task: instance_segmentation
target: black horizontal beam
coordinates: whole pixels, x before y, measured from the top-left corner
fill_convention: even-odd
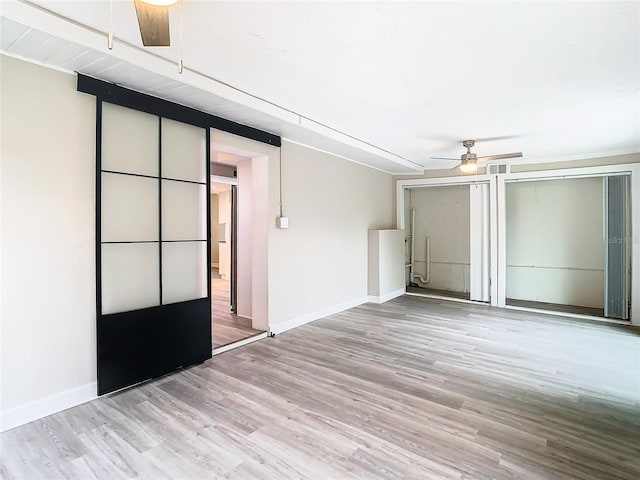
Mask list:
[[[184,239],[182,240],[149,240],[127,241],[105,241],[99,242],[103,245],[116,244],[149,244],[172,243],[183,243],[206,242],[208,239]]]
[[[136,91],[111,83],[78,73],[77,78],[77,91],[94,95],[103,101],[130,108],[166,118],[206,128],[213,128],[267,144],[279,147],[281,146],[281,138],[276,135],[226,119],[189,107]]]

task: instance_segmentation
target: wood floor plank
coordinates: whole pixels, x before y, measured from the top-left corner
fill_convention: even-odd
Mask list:
[[[213,349],[218,348],[253,336],[262,333],[262,330],[252,329],[252,319],[241,317],[230,312],[230,281],[221,278],[216,267],[211,269],[212,287],[212,333]]]
[[[637,480],[640,476],[640,329],[488,307],[406,296],[381,305],[367,304],[225,353],[191,368],[3,433],[1,471],[3,478],[102,478],[349,479],[526,479]]]

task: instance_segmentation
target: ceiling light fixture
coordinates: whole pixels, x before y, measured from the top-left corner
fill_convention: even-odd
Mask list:
[[[177,3],[178,0],[140,0],[145,3],[156,6],[167,7],[171,6]]]
[[[512,158],[519,158],[523,156],[522,152],[517,152],[502,154],[478,157],[476,153],[471,152],[471,148],[475,145],[475,140],[464,140],[462,143],[467,150],[467,152],[461,155],[459,164],[450,170],[453,170],[459,167],[463,173],[475,173],[478,169],[478,162],[486,162],[492,160],[496,160]],[[458,161],[457,159],[445,157],[430,157],[431,159],[440,160],[445,160]]]
[[[460,170],[464,173],[473,173],[477,171],[477,163],[474,161],[467,160],[463,160],[463,161],[460,166]]]

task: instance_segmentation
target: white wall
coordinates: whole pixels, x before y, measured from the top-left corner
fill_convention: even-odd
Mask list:
[[[368,230],[390,228],[392,223],[392,176],[316,150],[283,140],[281,149],[276,148],[220,131],[212,130],[212,147],[219,151],[252,158],[252,323],[254,327],[278,333],[308,321],[367,301]],[[276,229],[276,220],[279,215],[280,151],[282,155],[282,176],[283,214],[289,218],[289,229]]]
[[[219,246],[218,241],[220,238],[218,202],[219,197],[218,194],[212,194],[211,197],[210,207],[211,209],[211,260],[212,264],[219,264]]]
[[[231,220],[231,193],[229,189],[218,194],[218,221],[221,226],[220,231],[221,234],[218,243],[219,273],[222,279],[230,280],[231,270],[231,238],[230,234]]]
[[[75,77],[0,55],[1,79],[1,216],[2,298],[1,315],[2,335],[1,400],[4,421],[11,409],[54,394],[94,382],[96,378],[95,313],[94,173],[95,169],[95,97],[75,92]]]
[[[506,183],[506,234],[507,276],[506,280],[507,298],[602,308],[604,299],[603,187],[602,178],[582,178],[527,182]]]
[[[252,224],[253,208],[252,192],[253,188],[252,165],[252,159],[246,159],[238,162],[237,168],[238,186],[237,251],[237,314],[242,317],[252,318]]]
[[[405,203],[406,214],[409,221],[406,225],[409,234],[411,208],[416,207],[415,252],[414,272],[424,276],[426,272],[426,236],[431,237],[431,280],[426,288],[462,292],[468,292],[470,277],[470,200],[469,185],[444,186],[410,189],[410,202]]]
[[[271,325],[276,329],[283,328],[277,325],[293,325],[317,313],[364,301],[367,295],[367,254],[368,230],[392,228],[392,176],[294,143],[282,141],[282,166],[284,215],[289,217],[289,229],[277,230],[275,220],[278,215],[277,188],[278,184],[277,163],[271,177],[271,205],[269,247],[269,314]]]

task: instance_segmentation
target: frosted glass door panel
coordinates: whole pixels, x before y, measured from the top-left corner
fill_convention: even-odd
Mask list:
[[[155,306],[159,305],[159,249],[159,243],[142,243],[140,244],[102,244],[102,313],[107,314],[120,312]]]
[[[162,239],[166,241],[187,240],[206,240],[206,186],[202,185],[168,180],[162,180]]]
[[[163,243],[162,260],[163,304],[171,303],[207,297],[207,277],[208,271],[206,263],[206,242],[177,242],[175,243]]]
[[[159,132],[159,118],[156,116],[104,102],[102,106],[102,132],[101,169],[154,176],[158,176]]]
[[[159,241],[159,221],[158,180],[121,174],[103,173],[102,178],[101,195],[102,209],[101,226],[102,242],[155,241]]]
[[[206,182],[206,134],[205,129],[175,121],[162,118],[162,176],[166,178],[172,178],[197,182]]]

